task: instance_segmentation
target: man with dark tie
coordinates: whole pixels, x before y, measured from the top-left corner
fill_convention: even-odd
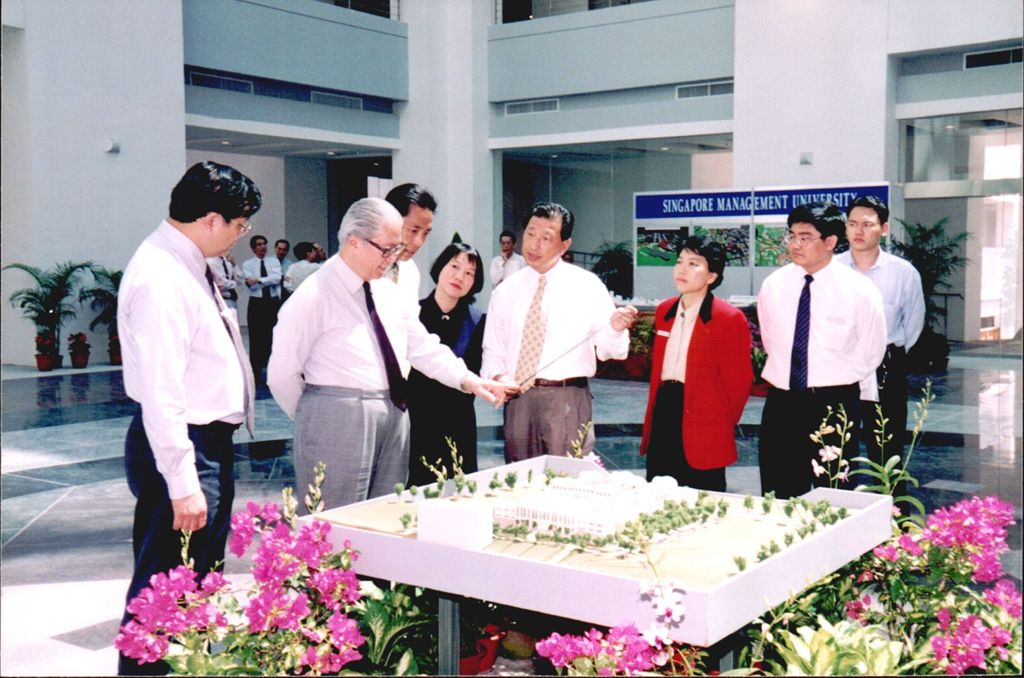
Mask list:
[[[147,586],[151,576],[181,564],[180,530],[192,530],[189,552],[197,572],[204,574],[223,562],[234,493],[232,433],[244,422],[251,432],[254,388],[234,311],[225,306],[205,258],[224,255],[241,235],[249,230],[248,220],[261,206],[261,195],[252,181],[233,168],[207,161],[190,168],[172,191],[169,215],[140,246],[128,264],[120,289],[118,315],[126,394],[141,405],[129,427],[125,444],[125,465],[128,484],[136,499],[133,536],[135,566],[127,598],[128,602]],[[120,655],[118,673],[152,675],[169,671],[164,662],[142,664]]]
[[[249,338],[249,347],[251,366],[258,384],[266,383],[262,373],[266,368],[272,348],[273,333],[281,303],[281,291],[282,273],[280,263],[276,257],[268,257],[268,239],[262,235],[255,235],[250,238],[250,246],[255,256],[243,263],[242,270],[249,293],[247,319]]]
[[[833,252],[846,228],[846,215],[835,205],[815,203],[797,207],[788,215],[786,240],[791,262],[766,278],[758,296],[758,312],[761,334],[768,357],[762,376],[772,385],[763,410],[759,445],[762,492],[774,491],[779,499],[797,496],[828,481],[826,474],[816,474],[812,462],[823,464],[819,453],[823,445],[810,440],[831,407],[837,413],[842,406],[853,427],[851,438],[843,448],[844,457],[856,455],[856,430],[862,386],[869,399],[876,398],[875,372],[885,354],[886,330],[881,295],[871,281],[833,259]],[[824,443],[840,446],[837,435]]]
[[[364,198],[354,203],[344,215],[339,230],[339,253],[326,261],[316,275],[307,279],[282,309],[268,370],[268,384],[277,403],[295,421],[294,458],[297,485],[302,492],[312,480],[315,463],[326,462],[323,502],[328,509],[392,492],[396,483],[406,481],[409,449],[409,420],[406,410],[406,380],[411,366],[443,384],[479,395],[490,403],[500,402],[506,391],[500,384],[478,378],[434,335],[427,332],[418,318],[418,305],[409,304],[401,288],[381,278],[403,251],[401,214],[392,206],[380,198]]]

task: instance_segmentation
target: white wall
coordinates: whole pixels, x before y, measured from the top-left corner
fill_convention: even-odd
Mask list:
[[[844,0],[840,2],[815,2],[808,0],[736,0],[734,125],[734,186],[787,186],[885,180],[887,77],[887,0]],[[800,154],[813,152],[813,165],[800,165]]]
[[[426,271],[457,230],[464,240],[478,249],[487,262],[493,254],[497,231],[494,222],[493,158],[487,147],[488,128],[486,27],[493,21],[493,0],[402,0],[401,19],[409,24],[409,102],[395,107],[401,117],[401,149],[393,154],[392,175],[396,184],[408,181],[424,184],[433,192],[439,203],[432,234],[415,258],[422,274],[421,294],[426,294],[434,286]],[[486,304],[489,285],[485,285],[484,293],[478,297],[479,303]]]
[[[140,241],[165,215],[171,189],[185,169],[182,20],[180,3],[161,0],[139,0],[134,2],[35,0],[19,4],[17,14],[5,11],[3,27],[2,164],[3,265],[19,262],[47,268],[60,260],[91,260],[111,268],[123,268]],[[24,272],[3,272],[2,363],[34,364],[34,327],[6,302],[10,292],[29,283]],[[84,310],[81,319],[65,330],[75,331],[86,325],[92,313]],[[104,152],[106,138],[117,139],[121,153]],[[93,337],[93,347],[102,346],[106,337]]]
[[[973,0],[969,3],[962,0],[889,0],[888,5],[888,53],[895,54],[922,51],[947,47],[953,45],[967,45],[1009,40],[1019,40],[1024,30],[1024,16],[1020,0]]]

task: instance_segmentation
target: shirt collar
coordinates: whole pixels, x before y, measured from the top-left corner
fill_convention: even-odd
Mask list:
[[[330,274],[335,276],[341,283],[343,287],[348,293],[353,295],[360,291],[364,282],[361,277],[357,275],[339,255],[335,255],[322,265]]]
[[[207,266],[206,259],[199,247],[189,238],[166,220],[163,220],[157,230],[158,235],[164,240],[169,248],[180,257],[182,261],[189,270],[200,279],[205,278]]]
[[[828,264],[820,270],[815,273],[811,274],[815,281],[822,281],[827,280],[834,275],[837,268],[841,265],[834,254]],[[794,271],[801,280],[809,273],[803,268],[794,264]]]

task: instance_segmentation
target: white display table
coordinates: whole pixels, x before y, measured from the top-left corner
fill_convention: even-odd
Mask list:
[[[399,517],[404,513],[416,515],[418,502],[424,501],[422,493],[399,501],[395,494],[316,514],[332,524],[331,542],[340,544],[347,539],[361,554],[355,569],[362,574],[606,626],[633,622],[641,630],[656,620],[656,609],[639,594],[658,580],[639,554],[575,552],[569,547],[499,539],[481,548],[464,548],[418,539],[414,527],[403,529]],[[781,536],[795,525],[781,514],[782,500],[776,500],[772,514],[763,514],[761,497],[755,497],[753,509],[743,507],[744,496],[710,493],[713,498],[730,503],[727,516],[688,530],[650,548],[662,584],[670,581],[684,592],[685,617],[671,635],[676,641],[707,647],[719,641],[820,578],[850,562],[891,536],[891,496],[819,488],[804,496],[810,501],[828,500],[833,507],[846,507],[849,516],[785,547]],[[585,460],[545,456],[471,474],[479,488],[476,497],[456,500],[462,503],[495,501],[482,496],[496,472],[500,481],[515,471],[521,484],[529,476],[543,484],[545,469],[572,476],[598,467]],[[753,553],[773,539],[782,547],[782,551],[759,563]],[[734,562],[739,554],[749,563],[742,572]],[[450,480],[445,493],[454,491]]]

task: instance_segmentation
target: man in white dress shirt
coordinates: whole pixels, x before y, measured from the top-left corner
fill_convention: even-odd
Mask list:
[[[297,261],[288,268],[284,275],[282,285],[289,293],[293,293],[304,280],[320,268],[320,264],[315,262],[317,255],[313,242],[300,242],[295,246],[294,251]]]
[[[227,307],[236,310],[238,296],[237,287],[241,280],[241,271],[236,267],[230,253],[223,256],[207,258],[207,262],[214,276],[215,282]]]
[[[266,383],[262,373],[266,368],[272,348],[273,331],[281,304],[281,291],[282,274],[278,258],[268,255],[268,239],[262,235],[255,235],[250,238],[250,246],[255,256],[244,262],[242,268],[249,295],[247,318],[250,358],[252,369],[258,384]]]
[[[223,560],[233,497],[233,432],[247,419],[247,362],[240,344],[235,313],[221,308],[206,257],[222,256],[249,227],[247,219],[261,207],[261,196],[252,181],[231,167],[205,161],[190,168],[172,191],[169,215],[140,246],[127,266],[119,293],[118,326],[124,362],[125,392],[141,406],[129,427],[124,448],[127,482],[136,499],[133,539],[135,565],[127,600],[133,599],[153,575],[181,564],[180,530],[192,530],[190,553],[198,573],[205,573]],[[167,673],[167,664],[140,664],[120,655],[119,674]]]
[[[830,406],[835,413],[842,407],[855,428],[858,421],[862,384],[868,399],[877,398],[874,376],[885,352],[886,334],[881,295],[872,283],[864,276],[833,260],[833,252],[846,227],[846,215],[835,205],[816,203],[797,207],[788,215],[786,241],[792,262],[771,274],[761,285],[757,308],[762,338],[768,357],[761,376],[772,385],[764,407],[759,440],[761,492],[774,491],[779,498],[795,497],[829,481],[825,474],[816,475],[812,462],[823,464],[818,452],[825,444],[842,447],[845,458],[855,457],[856,437],[843,446],[835,435],[818,445],[808,438],[818,429]],[[837,472],[837,460],[831,463]]]
[[[493,288],[517,271],[526,266],[525,259],[514,251],[516,240],[515,234],[511,231],[505,230],[499,235],[500,254],[494,257],[490,265],[490,274]]]
[[[339,230],[340,253],[323,264],[322,269],[302,285],[283,308],[268,371],[270,391],[283,411],[295,420],[294,457],[297,484],[302,492],[312,479],[314,465],[322,460],[327,466],[322,499],[328,509],[393,492],[394,485],[407,479],[409,444],[409,420],[406,411],[406,378],[411,366],[443,384],[478,395],[490,402],[499,403],[506,393],[502,385],[478,378],[435,335],[428,333],[418,319],[419,304],[409,304],[403,291],[382,277],[402,251],[402,218],[392,205],[379,198],[365,198],[355,202],[345,214]]]
[[[543,202],[533,205],[524,230],[522,250],[527,266],[498,285],[491,296],[484,333],[482,375],[523,391],[507,403],[504,413],[505,458],[508,463],[545,454],[568,456],[583,426],[592,421],[592,398],[587,380],[595,374],[597,359],[624,359],[628,353],[629,331],[638,311],[631,306],[616,309],[606,288],[597,276],[579,267],[561,261],[562,254],[570,247],[573,228],[573,213],[558,203]],[[594,447],[594,429],[590,426],[581,449],[589,453]]]
[[[884,458],[903,453],[907,421],[907,353],[917,341],[924,327],[926,312],[920,274],[910,263],[881,249],[880,242],[889,232],[889,211],[885,203],[873,196],[863,196],[850,203],[846,230],[851,249],[837,256],[837,261],[864,275],[882,292],[887,332],[887,344],[885,357],[877,372],[878,402],[886,419],[885,435],[893,437],[880,449],[875,432],[878,428],[875,401],[862,402],[862,438],[872,460],[884,464]]]
[[[419,300],[420,272],[412,258],[422,246],[431,232],[434,215],[437,210],[437,202],[432,193],[424,186],[412,183],[405,183],[395,187],[389,191],[385,199],[402,215],[402,240],[404,248],[394,265],[385,274],[404,291],[407,301],[418,304]]]

